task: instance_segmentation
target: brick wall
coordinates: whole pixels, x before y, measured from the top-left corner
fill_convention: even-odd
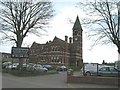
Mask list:
[[[70,83],[80,83],[93,84],[97,84],[110,85],[118,85],[116,86],[120,85],[119,80],[120,82],[120,78],[114,77],[105,77],[91,76],[67,76],[67,82]]]

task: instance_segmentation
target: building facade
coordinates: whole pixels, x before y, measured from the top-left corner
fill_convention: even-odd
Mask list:
[[[0,52],[0,62],[2,62],[7,61],[11,59],[11,54],[10,53],[6,53]]]
[[[54,41],[50,41],[44,44],[39,44],[34,42],[31,47],[30,49],[29,56],[29,62],[33,63],[50,64],[66,65],[67,66],[81,66],[83,61],[82,56],[82,29],[78,16],[77,17],[72,30],[73,30],[73,36],[68,38],[68,36],[65,36],[65,40],[61,40],[61,39],[55,36],[56,37],[52,40]]]

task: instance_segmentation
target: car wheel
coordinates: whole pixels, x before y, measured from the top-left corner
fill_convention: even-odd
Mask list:
[[[43,71],[46,72],[47,72],[47,70]]]
[[[90,72],[86,72],[86,76],[91,76],[91,73]]]

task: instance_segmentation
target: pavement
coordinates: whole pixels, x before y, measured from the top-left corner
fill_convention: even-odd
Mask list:
[[[67,72],[59,72],[59,74],[46,75],[38,76],[23,77],[19,77],[11,75],[7,73],[3,73],[2,76],[2,88],[119,88],[116,86],[100,85],[92,84],[74,84],[65,82],[67,81]],[[75,72],[74,75],[78,75],[80,74],[79,72]]]

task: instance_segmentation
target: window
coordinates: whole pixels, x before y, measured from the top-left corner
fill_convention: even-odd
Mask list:
[[[54,60],[51,61],[54,62]]]
[[[55,58],[51,57],[52,60]]]
[[[61,62],[62,64],[62,59]]]
[[[56,58],[59,59],[59,57]]]
[[[51,45],[51,50],[54,51],[54,47],[52,46]]]
[[[110,66],[110,71],[117,71],[115,68],[111,67]]]
[[[59,63],[59,60],[57,60],[57,63]]]
[[[77,40],[77,38],[74,39]]]
[[[104,67],[99,70],[101,71],[109,71],[109,67]]]
[[[41,49],[42,51],[44,47],[42,45]]]

